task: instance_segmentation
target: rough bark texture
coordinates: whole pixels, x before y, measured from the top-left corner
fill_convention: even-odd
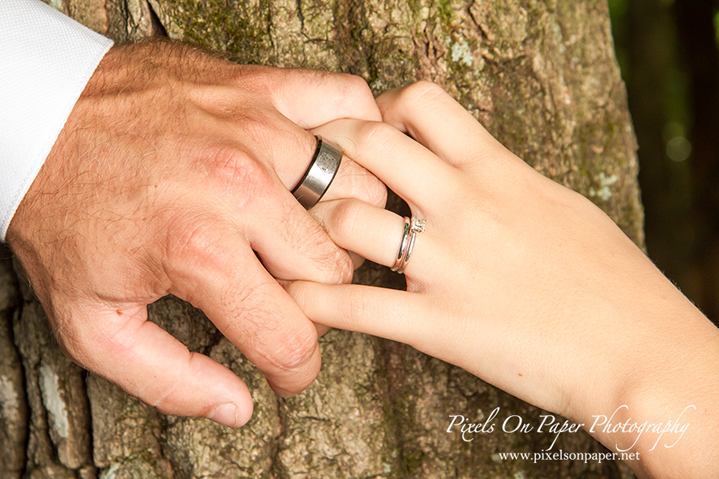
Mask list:
[[[13,272],[8,250],[0,252],[0,477],[154,478],[237,477],[259,478],[570,477],[629,477],[626,467],[614,462],[548,461],[535,464],[527,460],[501,461],[497,453],[540,451],[550,446],[553,434],[502,433],[500,423],[513,414],[537,426],[540,411],[443,362],[422,355],[408,347],[363,335],[334,331],[321,340],[324,365],[317,382],[304,393],[289,399],[277,399],[259,373],[214,328],[198,310],[169,297],[152,306],[150,316],[194,350],[203,352],[229,366],[248,383],[257,405],[249,425],[235,432],[205,420],[161,416],[102,379],[85,373],[65,358],[56,345],[40,306]],[[427,78],[442,85],[507,146],[541,172],[591,198],[613,218],[633,240],[642,245],[642,211],[638,196],[634,135],[613,50],[606,0],[464,0],[355,0],[349,1],[265,0],[51,0],[51,4],[119,42],[164,34],[226,52],[238,61],[349,72],[363,76],[376,91]],[[494,433],[475,435],[473,442],[464,442],[458,433],[446,433],[451,414],[462,414],[477,422],[487,418],[494,408],[501,407]],[[563,434],[553,449],[568,452],[603,451],[602,447],[585,434]],[[397,277],[383,268],[367,264],[356,276],[361,283],[397,286]]]

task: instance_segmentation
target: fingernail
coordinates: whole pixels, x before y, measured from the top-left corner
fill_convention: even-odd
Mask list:
[[[231,427],[237,427],[237,407],[231,403],[221,405],[214,410],[207,418],[221,425]]]

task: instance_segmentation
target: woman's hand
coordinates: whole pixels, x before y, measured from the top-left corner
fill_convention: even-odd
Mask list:
[[[688,433],[672,448],[667,435],[651,453],[659,434],[589,430],[611,449],[639,451],[642,464],[633,465],[638,472],[673,477],[709,474],[707,440],[718,441],[708,425],[719,425],[717,410],[719,333],[599,208],[578,194],[542,176],[497,142],[475,119],[436,85],[422,82],[378,97],[385,123],[340,119],[315,131],[341,145],[347,155],[379,177],[408,203],[415,217],[426,219],[425,231],[417,234],[414,250],[406,268],[407,292],[356,285],[326,285],[308,282],[294,282],[285,287],[313,321],[333,327],[364,332],[410,344],[421,351],[461,367],[508,392],[542,408],[559,413],[590,429],[596,415],[610,415],[622,405],[614,421],[673,421],[690,404],[682,419],[690,424]],[[403,219],[394,213],[347,198],[319,205],[314,210],[336,244],[378,263],[393,266],[402,235]]]

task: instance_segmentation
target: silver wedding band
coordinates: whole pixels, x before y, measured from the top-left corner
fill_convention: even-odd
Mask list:
[[[342,149],[337,145],[318,136],[317,137],[318,144],[311,162],[304,175],[298,184],[291,192],[294,196],[305,209],[309,209],[318,203],[327,190],[334,179],[340,166],[343,153]]]
[[[402,274],[406,268],[415,245],[416,237],[418,233],[424,232],[426,220],[413,217],[412,218],[404,217],[404,224],[403,233],[398,252],[391,270]]]

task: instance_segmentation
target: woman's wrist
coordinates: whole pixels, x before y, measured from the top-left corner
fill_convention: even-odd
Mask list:
[[[657,298],[655,305],[643,310],[637,309],[628,317],[625,340],[633,346],[607,350],[609,354],[621,353],[612,363],[621,368],[606,374],[612,379],[603,384],[594,384],[587,392],[598,400],[576,409],[577,419],[589,433],[627,462],[640,477],[693,478],[714,477],[719,467],[719,458],[716,453],[719,449],[719,413],[710,402],[715,399],[719,388],[719,331],[679,292],[675,290],[672,298]],[[665,303],[665,309],[656,303]]]

